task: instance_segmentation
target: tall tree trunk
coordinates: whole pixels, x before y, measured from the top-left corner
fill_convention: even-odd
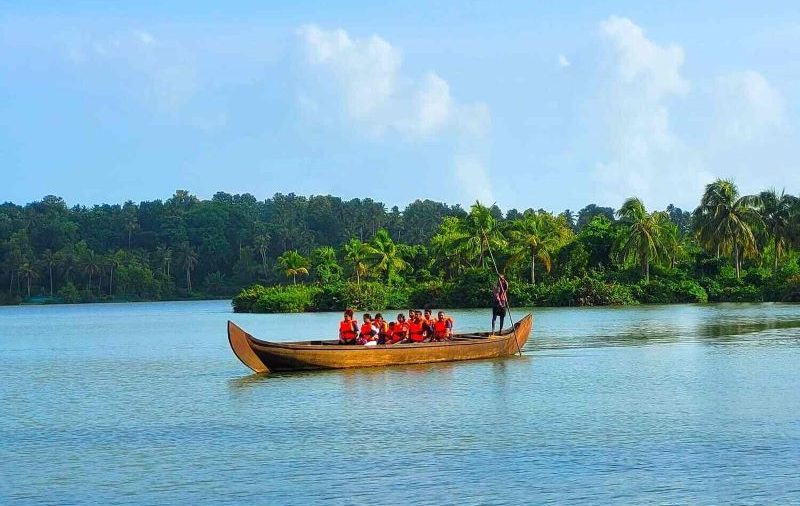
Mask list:
[[[191,292],[192,290],[191,283],[190,270],[187,265],[186,271],[187,281],[187,288],[188,292]]]
[[[293,285],[296,285],[296,276],[297,275],[293,274]]]
[[[535,284],[536,280],[535,279],[535,255],[532,251],[531,268],[531,276],[532,284]]]
[[[8,293],[11,294],[13,289],[14,275],[13,270],[10,274],[10,280]]]
[[[52,299],[53,295],[53,282],[52,265],[50,265],[49,268],[50,291],[50,296]]]
[[[110,296],[113,295],[113,269],[114,271],[113,264],[110,268],[109,287],[109,294]]]
[[[31,296],[31,277],[29,274],[27,277],[27,294],[29,300]]]
[[[645,259],[645,276],[646,282],[650,283],[649,282],[649,260]]]
[[[355,270],[357,278],[357,285],[360,289],[360,275],[358,265],[356,265]]]
[[[736,274],[738,280],[740,277],[740,264],[739,251],[739,247],[737,243],[735,246],[735,262]]]
[[[775,255],[773,272],[777,272],[780,251],[780,247],[776,236],[775,243]]]

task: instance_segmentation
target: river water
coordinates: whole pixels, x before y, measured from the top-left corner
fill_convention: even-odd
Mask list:
[[[0,307],[0,504],[303,504],[323,502],[337,504],[645,504],[800,503],[800,305],[762,304],[536,309],[534,331],[522,357],[459,363],[264,376],[252,376],[228,349],[225,320],[232,319],[260,338],[279,341],[330,337],[336,329],[339,314],[273,315],[233,315],[227,301]],[[452,311],[459,331],[485,329],[488,311]]]

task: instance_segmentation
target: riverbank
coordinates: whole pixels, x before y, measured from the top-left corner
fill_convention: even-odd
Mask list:
[[[551,307],[728,302],[800,302],[800,276],[781,271],[771,274],[755,271],[738,278],[730,275],[693,279],[677,271],[673,272],[664,271],[664,275],[633,282],[623,273],[594,273],[582,277],[562,278],[552,283],[513,283],[510,287],[510,298],[514,306]],[[389,286],[378,282],[315,284],[280,286],[254,285],[241,291],[232,301],[234,311],[241,313],[274,313],[342,310],[347,307],[359,310],[378,310],[386,308],[425,307],[458,307],[467,308],[486,307],[491,299],[494,278],[485,272],[475,270],[452,282],[434,281],[412,285]]]

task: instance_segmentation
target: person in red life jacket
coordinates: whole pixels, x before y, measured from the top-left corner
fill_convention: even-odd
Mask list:
[[[358,324],[353,318],[353,313],[352,309],[345,309],[343,320],[339,323],[339,344],[357,344],[358,330]]]
[[[358,344],[365,344],[369,342],[376,341],[378,333],[377,328],[373,325],[371,315],[366,312],[363,316],[363,322],[360,328]]]
[[[399,313],[392,332],[392,344],[400,342],[409,342],[409,327],[404,314]]]
[[[377,344],[385,344],[390,337],[389,330],[389,325],[384,319],[381,313],[377,313],[373,322],[373,325],[377,328],[378,332],[377,339]]]
[[[444,312],[438,311],[437,318],[433,325],[433,340],[440,341],[450,340],[452,337],[453,318],[446,316]]]
[[[423,315],[423,321],[427,328],[427,335],[432,338],[433,335],[433,326],[436,320],[433,318],[431,309],[425,309]]]
[[[384,343],[381,344],[384,344],[389,345],[394,344],[393,338],[396,324],[394,321],[388,323],[388,329],[387,336]]]
[[[410,341],[416,343],[424,342],[426,337],[426,326],[421,316],[421,311],[415,311],[412,320],[408,322],[409,336]]]
[[[500,318],[499,332],[502,333],[504,321],[508,304],[507,294],[509,285],[504,275],[500,275],[496,286],[493,293],[492,310],[492,332],[494,334],[495,322],[498,317]]]

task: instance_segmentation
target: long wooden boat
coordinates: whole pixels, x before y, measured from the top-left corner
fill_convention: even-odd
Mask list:
[[[257,373],[304,370],[384,366],[393,365],[480,359],[508,356],[516,354],[528,340],[532,328],[533,316],[529,313],[512,327],[499,334],[489,332],[456,334],[451,341],[427,343],[415,343],[371,346],[351,345],[339,345],[337,340],[292,342],[278,343],[259,340],[249,334],[232,322],[228,321],[228,339],[234,354],[248,367]]]

